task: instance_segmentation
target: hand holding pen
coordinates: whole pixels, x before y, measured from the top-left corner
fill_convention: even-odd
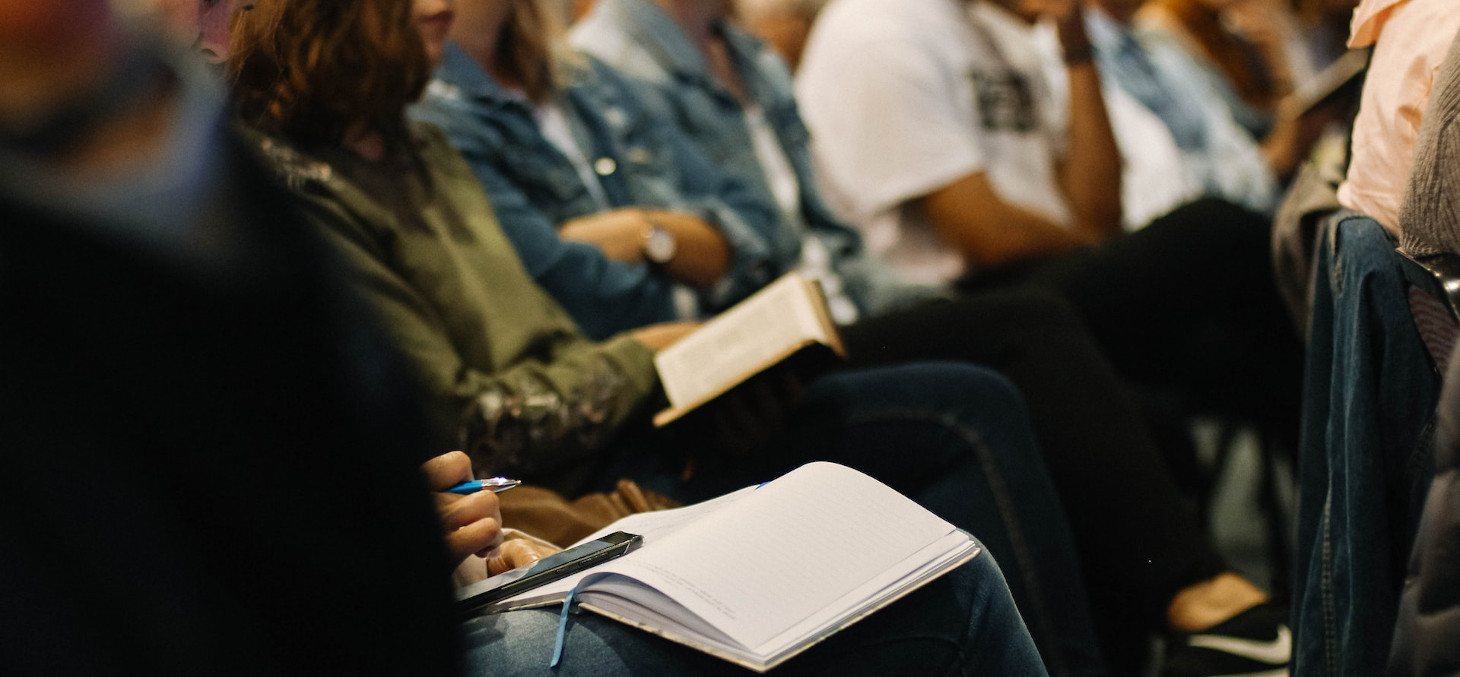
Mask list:
[[[455,451],[428,460],[422,467],[427,487],[432,493],[448,549],[458,564],[473,553],[485,556],[500,545],[503,539],[501,515],[495,492],[517,485],[514,480],[477,480],[473,479],[470,459],[463,452]]]

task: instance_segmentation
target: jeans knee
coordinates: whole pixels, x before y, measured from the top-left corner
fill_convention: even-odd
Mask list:
[[[1022,395],[1009,379],[992,370],[964,363],[950,362],[923,362],[902,367],[908,382],[914,385],[915,398],[911,405],[953,416],[962,416],[971,412],[979,414],[979,418],[1022,420],[1024,416]]]

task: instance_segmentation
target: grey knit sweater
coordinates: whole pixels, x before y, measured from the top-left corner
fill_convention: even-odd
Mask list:
[[[1428,107],[1417,136],[1411,175],[1399,216],[1401,228],[1400,242],[1402,250],[1415,257],[1444,253],[1460,254],[1460,39],[1453,43],[1439,72]]]

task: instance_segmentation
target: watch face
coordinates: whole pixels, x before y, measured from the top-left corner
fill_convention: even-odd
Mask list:
[[[677,243],[674,235],[664,228],[655,225],[650,230],[646,238],[644,248],[645,257],[649,262],[662,265],[669,262],[675,255],[677,251]]]

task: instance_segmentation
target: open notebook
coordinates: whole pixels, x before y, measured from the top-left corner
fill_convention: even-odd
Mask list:
[[[644,535],[644,547],[625,556],[492,606],[491,612],[560,603],[573,588],[581,607],[758,671],[768,670],[854,622],[978,555],[980,549],[970,536],[885,485],[857,471],[831,463],[811,463],[768,483],[687,508],[628,516],[583,541],[589,541],[617,530]]]

